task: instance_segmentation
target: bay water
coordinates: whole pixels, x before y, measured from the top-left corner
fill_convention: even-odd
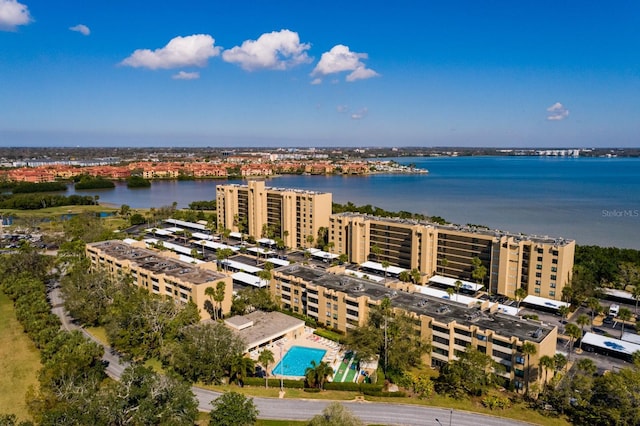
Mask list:
[[[379,174],[364,176],[310,176],[290,175],[270,178],[266,186],[304,189],[332,193],[334,201],[340,203],[352,202],[357,205],[369,204],[393,211],[403,210],[442,217],[453,223],[464,224],[471,223],[511,232],[575,239],[578,244],[592,244],[640,249],[640,159],[632,158],[497,157],[405,157],[394,159],[402,164],[414,164],[418,167],[429,170],[429,174]],[[115,189],[105,190],[75,191],[71,186],[68,193],[100,196],[100,201],[117,205],[126,204],[134,208],[159,207],[177,202],[179,207],[187,207],[191,201],[215,199],[215,185],[242,182],[229,180],[201,180],[197,181],[154,181],[149,189],[128,189],[124,183],[118,183]]]

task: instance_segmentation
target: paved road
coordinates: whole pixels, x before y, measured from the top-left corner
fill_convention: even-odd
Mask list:
[[[340,402],[366,423],[413,426],[438,425],[435,419],[439,419],[442,425],[467,426],[483,426],[530,425],[530,423],[518,422],[513,420],[473,413],[457,411],[452,412],[447,409],[400,404],[362,402],[346,402]],[[320,413],[331,402],[323,400],[286,399],[286,394],[284,399],[266,398],[254,398],[254,402],[259,410],[260,418],[291,420],[307,420]],[[72,321],[65,311],[59,288],[55,288],[49,294],[52,306],[52,312],[60,318],[65,330],[79,330],[88,338],[100,344],[95,338]],[[128,364],[121,361],[119,355],[106,346],[103,359],[109,363],[106,369],[108,375],[114,379],[118,379]],[[222,394],[197,387],[191,387],[199,403],[198,410],[207,412],[211,410],[211,402]]]

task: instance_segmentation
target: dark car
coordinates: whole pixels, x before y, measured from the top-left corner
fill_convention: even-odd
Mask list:
[[[603,321],[604,324],[612,324],[614,323],[614,319],[615,317],[611,315],[608,315]]]
[[[594,333],[602,335],[606,334],[605,330],[598,328],[594,327],[593,330]]]

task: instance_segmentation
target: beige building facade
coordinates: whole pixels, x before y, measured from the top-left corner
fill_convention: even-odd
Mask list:
[[[391,265],[409,269],[418,269],[423,275],[423,281],[434,275],[438,275],[472,281],[481,281],[491,293],[514,297],[517,288],[525,288],[528,294],[558,300],[562,298],[562,290],[570,281],[574,261],[575,241],[562,239],[511,234],[479,228],[449,225],[440,225],[412,220],[385,218],[349,213],[331,215],[329,230],[329,241],[333,242],[336,253],[346,253],[350,262],[361,264],[367,260],[386,261]],[[480,280],[474,278],[474,259],[479,259],[486,270],[485,276]]]
[[[534,321],[524,320],[497,312],[497,304],[478,300],[467,305],[443,300],[420,294],[414,285],[396,281],[387,285],[338,273],[328,273],[317,268],[295,265],[275,269],[270,285],[270,290],[280,301],[283,308],[314,318],[321,324],[346,334],[355,327],[365,325],[372,307],[381,303],[384,298],[390,298],[393,310],[410,315],[414,319],[415,331],[423,341],[432,345],[432,352],[425,356],[425,363],[438,367],[454,359],[469,346],[488,354],[506,369],[501,375],[510,380],[516,389],[522,389],[527,378],[531,383],[545,379],[538,374],[539,358],[545,355],[553,357],[556,349],[557,328]],[[536,353],[527,361],[522,352],[523,342],[531,342],[536,348]]]
[[[216,271],[215,265],[211,263],[196,265],[178,260],[170,252],[158,252],[144,248],[144,243],[129,244],[121,241],[112,240],[87,244],[86,249],[86,255],[90,261],[92,268],[101,268],[114,278],[121,277],[130,277],[133,284],[146,289],[151,293],[171,298],[178,303],[185,303],[192,302],[197,306],[202,320],[209,319],[210,315],[205,308],[205,303],[213,301],[204,292],[209,287],[216,288],[218,282],[224,282],[224,298],[220,307],[223,314],[230,313],[233,291],[232,278]]]
[[[227,185],[218,185],[216,189],[217,217],[219,226],[235,232],[243,232],[256,238],[266,237],[281,238],[287,247],[309,247],[308,236],[317,239],[320,228],[328,228],[332,205],[332,194],[293,189],[265,187],[265,181],[257,180],[252,180],[246,185],[231,184]],[[266,230],[271,235],[264,235]]]

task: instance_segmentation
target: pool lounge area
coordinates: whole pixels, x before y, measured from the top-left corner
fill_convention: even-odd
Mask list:
[[[303,377],[307,368],[310,367],[312,360],[317,364],[321,362],[327,351],[323,349],[319,349],[301,346],[292,346],[287,351],[282,360],[271,370],[272,374],[290,377]]]

